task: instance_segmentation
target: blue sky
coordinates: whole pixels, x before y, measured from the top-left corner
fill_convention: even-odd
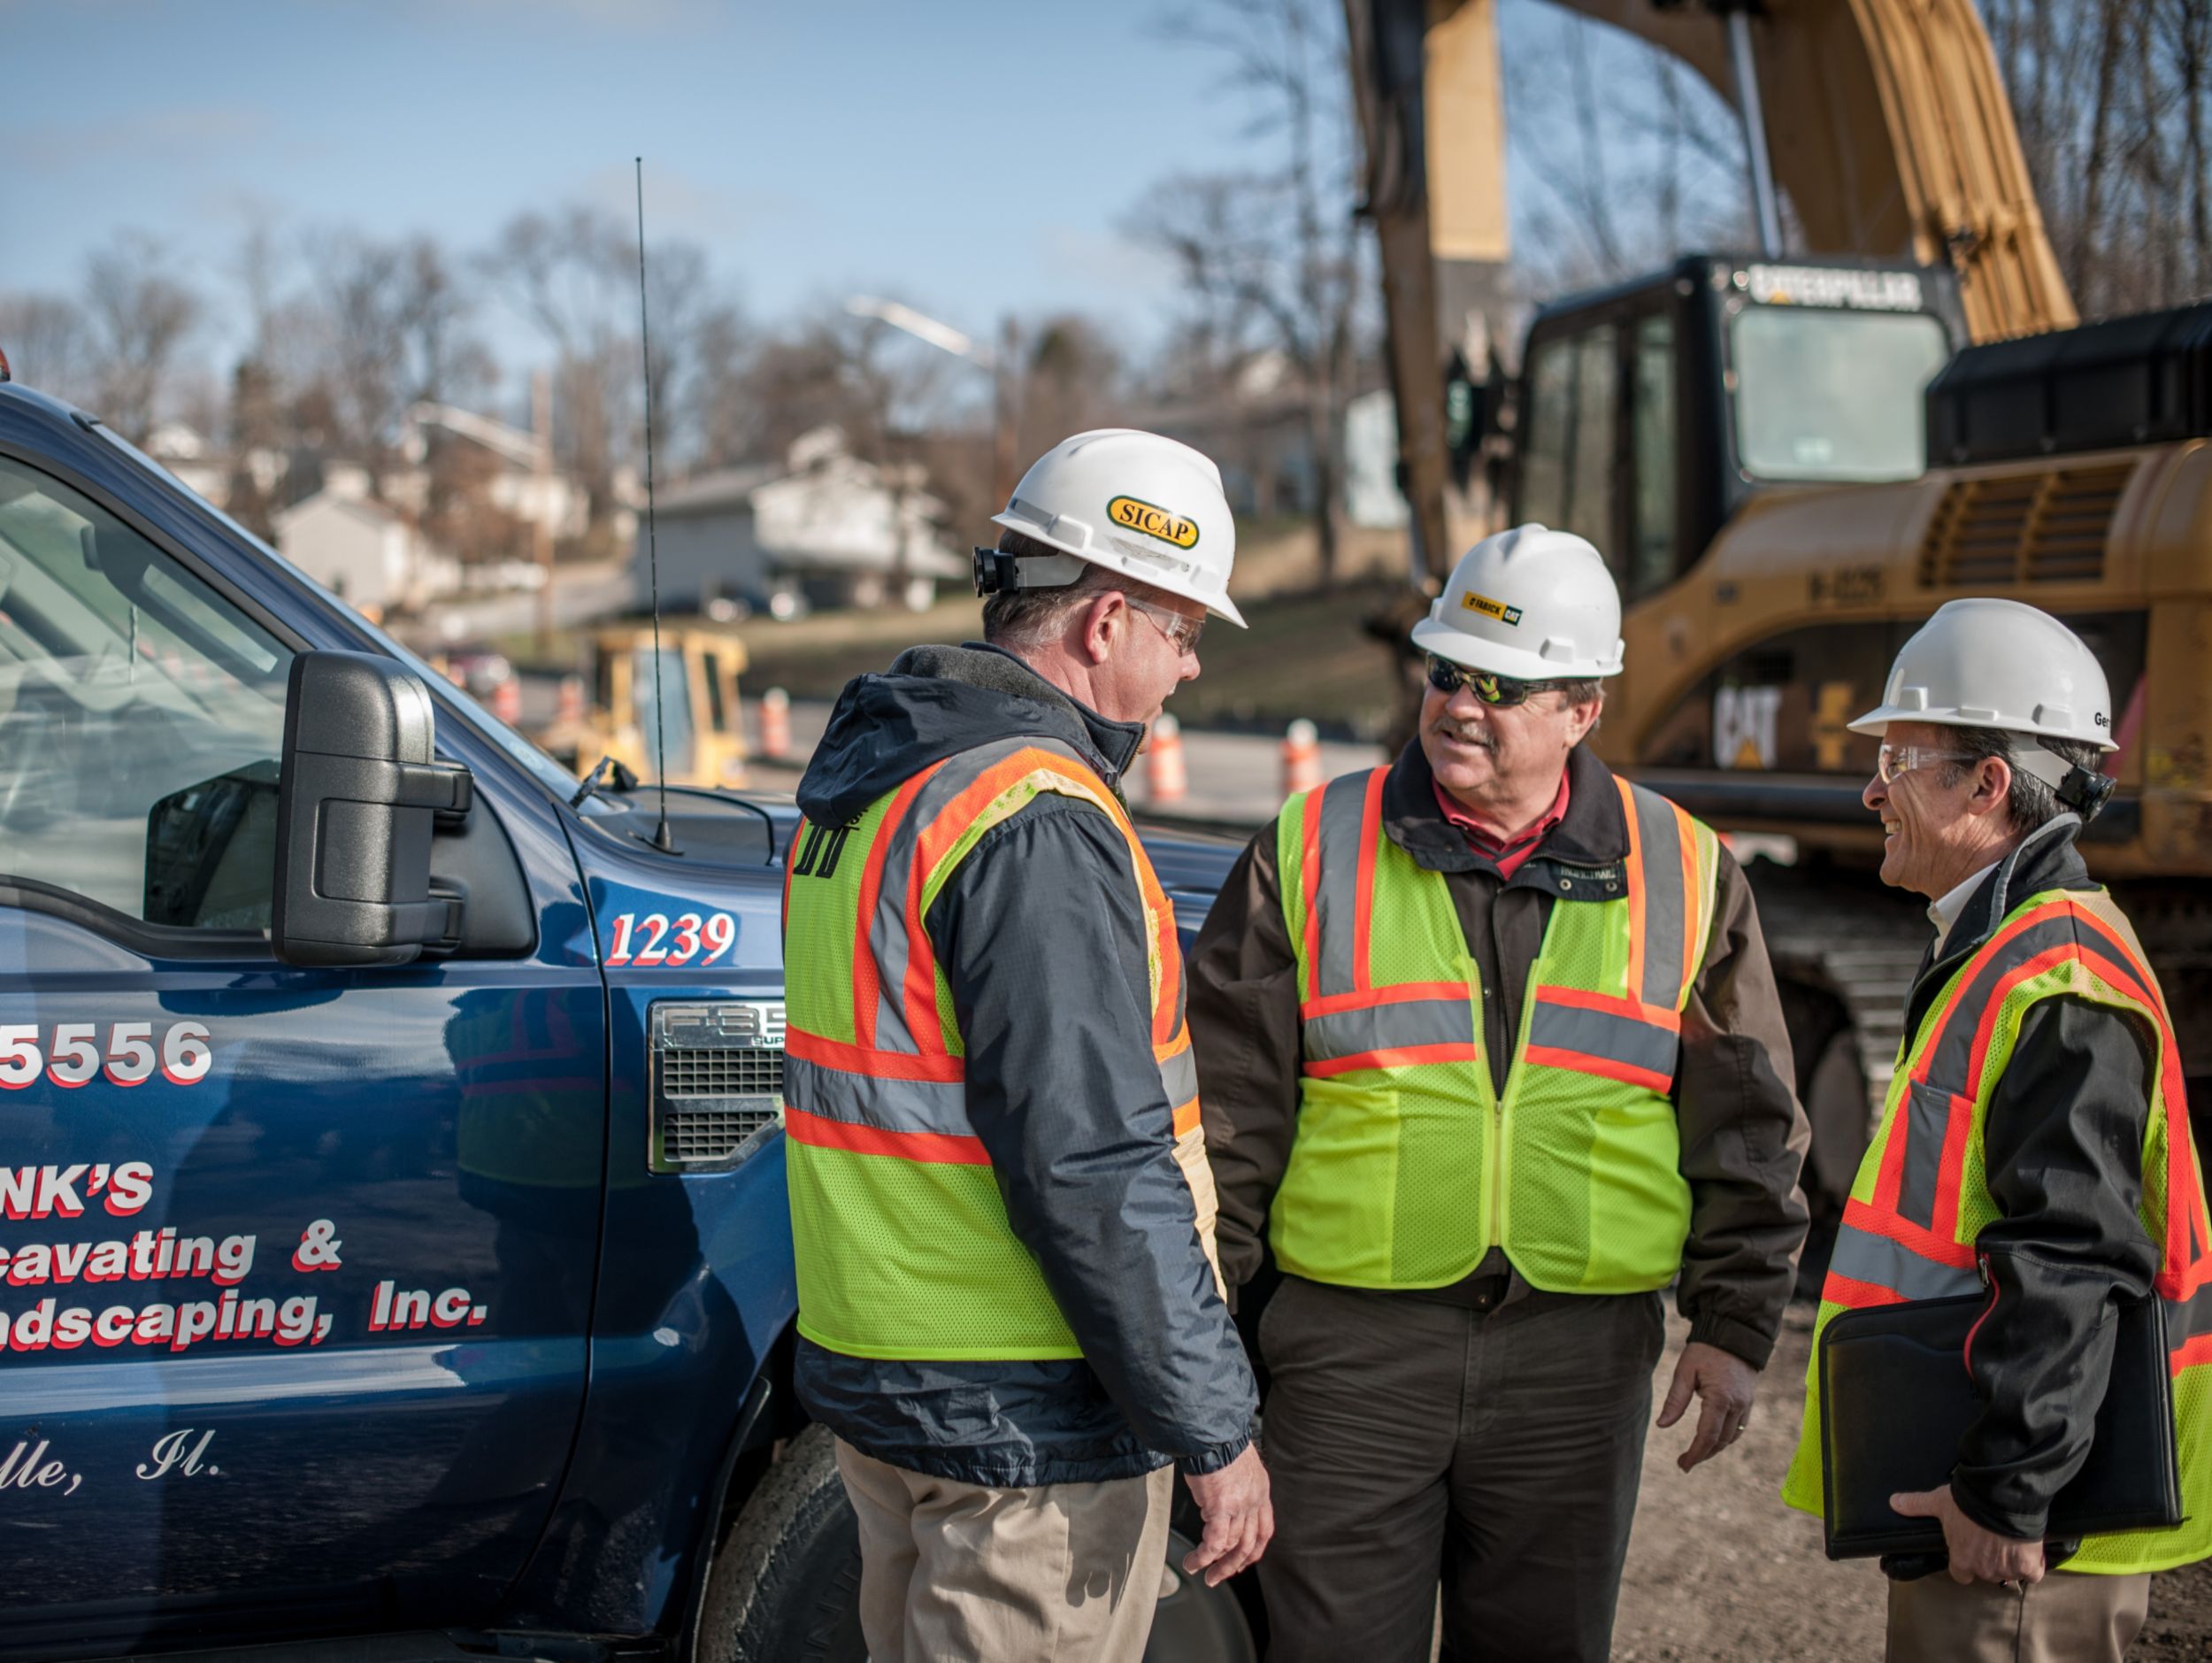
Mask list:
[[[697,241],[758,319],[858,291],[891,293],[974,331],[1001,313],[1076,306],[1148,335],[1172,290],[1171,273],[1115,228],[1162,175],[1233,166],[1244,145],[1244,116],[1222,92],[1221,66],[1201,50],[1163,42],[1151,0],[936,0],[711,4],[707,0],[332,0],[289,4],[138,0],[0,0],[0,290],[69,292],[88,251],[127,227],[161,237],[195,282],[227,304],[234,252],[257,217],[286,237],[345,224],[378,236],[426,231],[462,250],[480,243],[515,212],[588,199],[630,212],[631,157],[646,157],[649,234]]]

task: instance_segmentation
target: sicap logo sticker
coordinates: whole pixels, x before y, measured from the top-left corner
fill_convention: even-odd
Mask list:
[[[1123,496],[1112,498],[1108,504],[1108,515],[1117,524],[1170,543],[1185,550],[1193,548],[1199,540],[1199,528],[1193,520],[1133,497]]]
[[[1463,595],[1462,604],[1463,608],[1501,621],[1510,627],[1517,627],[1522,621],[1522,610],[1489,597],[1469,591]]]

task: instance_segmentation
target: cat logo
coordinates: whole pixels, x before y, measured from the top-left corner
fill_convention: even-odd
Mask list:
[[[1127,496],[1115,497],[1108,504],[1108,515],[1116,524],[1165,542],[1186,550],[1194,548],[1200,537],[1199,528],[1194,521]]]
[[[1486,597],[1470,591],[1463,594],[1461,603],[1463,608],[1492,618],[1512,627],[1517,627],[1522,620],[1522,610]]]

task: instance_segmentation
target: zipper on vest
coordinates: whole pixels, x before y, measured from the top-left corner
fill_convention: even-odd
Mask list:
[[[1978,1331],[1993,1310],[2000,1295],[1988,1253],[1978,1252],[1976,1256],[1978,1273],[1982,1282],[1989,1290],[1989,1298],[1981,1313],[1971,1326],[1962,1345],[1962,1362],[1970,1379],[1971,1374],[1971,1348]]]

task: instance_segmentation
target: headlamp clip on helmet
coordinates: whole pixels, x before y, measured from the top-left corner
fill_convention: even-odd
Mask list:
[[[977,546],[972,549],[975,591],[980,596],[1063,587],[1079,579],[1085,563],[1068,555],[1019,556],[994,548]]]

